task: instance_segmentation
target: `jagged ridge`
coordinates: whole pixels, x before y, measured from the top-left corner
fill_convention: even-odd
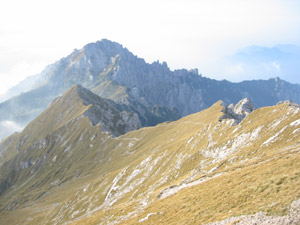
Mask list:
[[[206,78],[198,74],[197,70],[179,70],[171,71],[165,63],[156,62],[149,64],[142,59],[135,56],[120,44],[106,40],[86,45],[81,50],[76,50],[66,57],[49,66],[35,79],[37,82],[32,90],[0,104],[0,121],[11,120],[24,127],[31,120],[44,110],[53,99],[78,83],[102,97],[111,99],[120,104],[129,112],[133,111],[137,113],[142,126],[152,126],[164,121],[176,120],[182,116],[197,112],[208,107],[218,100],[223,100],[226,104],[235,103],[241,99],[247,97],[258,107],[275,104],[280,101],[289,99],[299,104],[300,94],[299,85],[293,85],[277,78],[266,81],[247,81],[239,83],[233,83],[226,81],[218,81]],[[160,115],[156,115],[153,111],[156,104],[159,109]]]
[[[5,161],[0,170],[0,186],[3,193],[0,197],[0,223],[6,224],[10,221],[34,224],[111,224],[115,223],[126,224],[136,224],[140,222],[155,224],[191,224],[218,221],[234,215],[251,214],[260,211],[282,214],[293,201],[299,198],[298,191],[294,187],[300,185],[299,161],[300,109],[286,102],[272,107],[260,108],[251,112],[237,126],[232,126],[232,119],[218,120],[224,114],[221,100],[207,109],[174,122],[161,124],[155,127],[140,129],[115,138],[92,125],[90,119],[84,115],[94,101],[82,94],[80,89],[72,95],[73,88],[64,96],[69,98],[60,97],[49,108],[59,105],[61,109],[67,102],[80,106],[75,110],[57,109],[58,114],[51,116],[51,110],[46,110],[43,115],[47,116],[48,121],[35,119],[22,133],[11,139],[9,144],[1,142],[0,149],[7,153],[19,146],[19,152],[13,157]],[[52,131],[43,133],[39,126],[45,126],[45,130]],[[65,124],[57,122],[59,118],[64,118]]]

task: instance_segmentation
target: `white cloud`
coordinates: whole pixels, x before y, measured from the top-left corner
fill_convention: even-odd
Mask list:
[[[47,65],[44,63],[40,62],[34,63],[30,63],[24,60],[23,61],[17,62],[12,67],[7,69],[8,70],[0,70],[0,80],[1,78],[0,87],[0,95],[5,93],[9,88],[10,87],[17,84],[28,76],[36,74],[42,71],[42,69]]]
[[[2,121],[0,122],[0,126],[1,130],[4,130],[10,132],[10,133],[15,132],[21,132],[19,131],[23,130],[24,127],[21,126],[15,122],[14,121],[6,120],[7,121]]]
[[[275,61],[273,62],[272,63],[273,67],[277,70],[280,71],[281,67],[280,69],[280,63],[276,61]]]
[[[271,61],[273,62],[265,62],[261,64],[262,66],[262,71],[264,70],[268,73],[280,72],[281,70],[280,63],[276,61]]]
[[[228,67],[226,71],[228,74],[233,75],[237,75],[241,74],[245,72],[244,68],[244,64],[242,63],[234,65]]]

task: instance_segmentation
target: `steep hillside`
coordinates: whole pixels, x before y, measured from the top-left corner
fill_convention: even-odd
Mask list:
[[[17,133],[5,139],[1,142],[0,159],[0,166],[4,162],[11,158],[16,154],[27,148],[39,148],[46,145],[47,139],[48,136],[68,126],[69,123],[74,123],[82,118],[87,118],[92,127],[96,127],[103,132],[108,133],[113,136],[118,136],[132,130],[135,130],[141,127],[137,116],[134,112],[129,113],[126,111],[120,111],[116,108],[114,103],[98,96],[86,89],[80,86],[74,86],[62,96],[56,98],[48,108],[25,128],[22,133]],[[31,164],[31,159],[26,164]]]
[[[97,42],[88,44],[79,50],[75,50],[68,56],[47,67],[44,71],[14,88],[11,93],[16,94],[18,89],[28,91],[0,104],[0,138],[12,132],[10,128],[1,127],[1,121],[11,121],[20,127],[25,126],[48,106],[52,100],[73,86],[79,84],[102,97],[110,99],[123,106],[128,112],[133,111],[137,113],[141,122],[142,126],[152,126],[165,121],[173,121],[183,116],[203,110],[219,100],[223,101],[228,104],[237,102],[243,98],[249,98],[256,107],[273,105],[280,101],[289,99],[300,104],[300,86],[288,83],[278,78],[268,80],[248,81],[237,83],[232,83],[224,80],[219,81],[200,76],[197,70],[179,70],[171,71],[165,63],[156,62],[149,64],[142,59],[134,55],[120,44],[105,39]],[[31,90],[24,89],[25,82],[30,84]]]
[[[299,209],[293,201],[300,199],[299,187],[300,183],[300,110],[298,105],[290,102],[284,102],[274,106],[261,108],[252,111],[248,99],[226,108],[220,100],[208,109],[173,122],[160,124],[154,127],[142,128],[117,137],[101,130],[104,125],[94,126],[87,112],[94,107],[84,104],[86,98],[77,91],[79,98],[71,98],[74,88],[56,100],[44,113],[29,124],[23,132],[1,142],[0,149],[5,160],[0,170],[0,224],[189,224],[199,224],[219,221],[232,216],[249,215],[262,211],[275,216],[282,216],[287,213],[291,204],[294,211]],[[229,107],[236,114],[245,117],[237,121],[226,116]],[[18,153],[9,156],[18,147]],[[69,101],[74,108],[69,110]],[[243,217],[236,219],[242,221]]]

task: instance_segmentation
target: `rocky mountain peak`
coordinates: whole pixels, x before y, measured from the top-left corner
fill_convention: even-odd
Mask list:
[[[233,110],[236,114],[241,115],[245,115],[243,114],[247,115],[253,111],[254,109],[254,107],[250,99],[246,98],[245,98],[241,100],[234,106]]]
[[[114,136],[118,136],[133,130],[135,130],[141,127],[141,125],[137,114],[133,112],[129,112],[125,111],[120,112],[115,106],[115,103],[109,100],[102,98],[90,91],[79,85],[75,85],[70,91],[76,93],[81,100],[84,105],[89,106],[89,109],[84,112],[83,115],[88,117],[93,125],[101,124],[101,130],[110,133]]]
[[[142,126],[152,126],[161,122],[175,120],[182,116],[198,112],[208,107],[218,100],[223,100],[227,105],[247,96],[259,107],[275,104],[279,101],[289,99],[298,103],[300,98],[300,85],[291,84],[279,79],[275,80],[246,81],[239,83],[232,83],[226,80],[220,81],[210,79],[200,75],[197,70],[189,70],[183,69],[172,71],[165,62],[161,63],[157,61],[150,64],[135,55],[122,45],[115,42],[104,39],[103,40],[88,44],[79,50],[75,49],[71,54],[50,65],[41,73],[23,82],[12,90],[10,96],[16,96],[0,104],[0,124],[8,120],[24,127],[44,110],[58,96],[63,94],[74,85],[79,84],[101,97],[106,99],[110,99],[132,111],[138,113]],[[176,110],[176,114],[157,117],[152,111],[157,105],[169,112]],[[2,126],[0,130],[0,139],[14,131]]]
[[[116,108],[116,105],[113,101],[102,98],[90,91],[79,85],[75,85],[63,95],[55,99],[47,109],[43,113],[30,123],[28,127],[26,127],[25,131],[37,129],[43,130],[43,125],[48,127],[45,132],[52,132],[67,124],[71,121],[73,121],[81,117],[88,117],[93,126],[101,126],[101,130],[104,132],[108,132],[114,136],[119,136],[133,130],[135,130],[141,127],[140,121],[137,114],[133,112],[122,111]]]
[[[233,121],[232,125],[236,125],[240,123],[245,117],[253,111],[254,111],[254,107],[250,99],[246,98],[245,98],[241,100],[236,104],[237,105],[231,104],[228,106],[224,105],[224,103],[223,102],[224,107],[222,111],[225,114],[218,120],[228,119],[232,119]]]
[[[117,55],[121,55],[125,56],[125,55],[129,54],[133,55],[129,51],[120,44],[116,42],[111,41],[106,39],[102,39],[102,40],[92,43],[90,43],[84,46],[82,50],[85,52],[87,59],[88,57],[91,61],[95,56],[100,55],[102,55],[103,59],[102,59],[104,62],[108,60],[112,57],[114,57]]]

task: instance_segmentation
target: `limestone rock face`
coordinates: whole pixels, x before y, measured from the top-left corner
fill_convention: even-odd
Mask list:
[[[254,107],[252,103],[249,98],[245,98],[241,100],[236,104],[237,105],[231,104],[228,106],[224,105],[222,112],[224,112],[224,114],[220,119],[220,121],[224,119],[232,119],[233,121],[232,125],[236,125],[242,121],[245,117],[253,111],[254,111]]]
[[[244,98],[235,105],[233,110],[236,114],[241,115],[247,115],[253,111],[254,109],[254,107],[252,103],[249,98]]]
[[[130,131],[135,130],[141,127],[141,124],[137,114],[133,112],[129,112],[125,111],[120,112],[115,106],[115,102],[107,100],[100,97],[90,91],[86,89],[81,86],[77,85],[71,89],[71,90],[68,94],[72,98],[77,95],[84,105],[89,106],[89,109],[84,112],[83,115],[88,117],[93,125],[101,124],[101,129],[102,131],[111,133],[114,136],[118,136],[126,133]]]

